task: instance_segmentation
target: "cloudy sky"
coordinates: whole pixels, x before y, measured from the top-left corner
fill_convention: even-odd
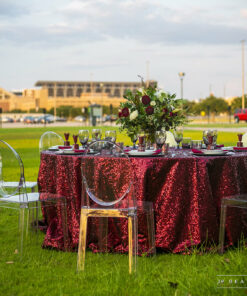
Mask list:
[[[191,99],[202,98],[207,96],[211,90],[217,96],[230,96],[241,95],[241,39],[247,39],[247,1],[245,0],[97,0],[0,0],[0,86],[8,90],[27,88],[32,88],[37,80],[63,80],[138,81],[138,74],[158,81],[159,86],[170,92],[176,92],[180,98],[180,84],[178,72],[182,71],[186,73],[184,80],[184,97]],[[245,61],[247,60],[247,41],[245,45]],[[247,63],[245,62],[246,73],[246,93],[247,91]]]

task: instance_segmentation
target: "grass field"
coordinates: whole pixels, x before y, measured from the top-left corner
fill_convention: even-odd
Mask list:
[[[247,274],[247,249],[241,245],[229,250],[222,257],[213,251],[209,253],[204,252],[203,248],[194,250],[191,255],[158,253],[154,258],[138,257],[138,273],[134,276],[128,275],[128,256],[113,254],[101,255],[86,253],[91,264],[86,266],[86,273],[76,274],[76,266],[77,254],[60,252],[53,250],[41,249],[42,234],[39,239],[40,245],[32,245],[24,255],[22,262],[18,261],[18,257],[14,252],[17,238],[16,229],[17,215],[12,211],[0,209],[0,295],[62,295],[159,295],[188,295],[247,295],[247,289],[217,289],[218,275],[243,275]],[[41,134],[49,128],[15,129],[0,129],[0,138],[12,145],[20,154],[24,162],[26,179],[31,180],[37,179],[39,164],[38,142]],[[237,138],[236,133],[224,132],[219,133],[218,142],[227,145],[235,145]],[[201,140],[202,135],[201,131],[186,131],[183,136]],[[79,128],[66,128],[51,128],[62,136],[65,131],[76,134]],[[117,140],[126,144],[130,144],[129,140],[125,135],[119,134]],[[247,276],[244,279],[247,287]]]

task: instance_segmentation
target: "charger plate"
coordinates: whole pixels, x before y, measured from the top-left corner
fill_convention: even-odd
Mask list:
[[[227,154],[227,151],[219,150],[202,150],[202,153],[193,153],[194,155],[201,156],[223,156]]]
[[[153,156],[158,155],[160,154],[155,154],[155,151],[153,150],[140,151],[136,150],[132,150],[128,152],[128,155],[131,156],[139,156],[143,157],[148,156]]]

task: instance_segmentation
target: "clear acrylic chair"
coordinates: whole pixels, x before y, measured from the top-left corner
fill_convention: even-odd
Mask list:
[[[27,193],[24,174],[24,168],[22,160],[18,153],[7,143],[0,139],[0,207],[3,208],[17,210],[19,215],[18,245],[16,253],[20,254],[22,257],[24,243],[31,240],[31,244],[35,239],[37,242],[38,227],[39,209],[41,205],[43,210],[44,209],[52,204],[54,207],[54,202],[57,203],[64,212],[62,214],[64,221],[64,226],[63,230],[65,239],[67,238],[67,231],[66,226],[67,222],[66,215],[66,199],[55,194],[43,192],[44,201],[40,199],[40,194],[36,192]],[[19,181],[16,187],[8,186],[8,181],[14,177],[20,180]],[[36,234],[33,236],[29,234]]]
[[[56,133],[51,131],[48,131],[41,135],[41,137],[39,143],[39,152],[47,150],[52,147],[62,146],[64,145],[64,141],[62,137]]]
[[[92,142],[88,147],[87,151],[82,159],[82,175],[83,185],[85,189],[85,194],[82,198],[81,211],[79,241],[77,267],[78,271],[84,270],[85,264],[87,229],[88,217],[95,217],[99,220],[98,237],[99,249],[107,251],[107,233],[108,223],[106,222],[108,218],[118,218],[127,220],[128,238],[129,266],[129,274],[136,270],[136,266],[138,243],[137,234],[138,236],[137,217],[138,206],[141,207],[141,202],[136,202],[133,186],[134,178],[134,172],[129,158],[118,145],[106,140]],[[154,231],[152,204],[147,202],[146,208],[144,205],[144,212],[147,208],[149,211],[147,216],[149,237],[152,245],[149,251],[155,252]],[[91,153],[96,153],[92,157]]]
[[[247,133],[244,133],[242,137],[243,146],[246,147],[247,147]]]
[[[241,195],[230,196],[222,199],[221,204],[220,226],[219,237],[219,253],[223,254],[224,250],[225,233],[225,229],[227,212],[227,207],[242,208],[247,209],[247,194],[239,194]]]
[[[168,131],[166,133],[166,144],[169,144],[169,147],[177,147],[177,143],[174,136],[172,132]]]

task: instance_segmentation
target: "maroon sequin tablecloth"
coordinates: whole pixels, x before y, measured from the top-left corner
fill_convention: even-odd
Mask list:
[[[154,206],[155,214],[156,247],[166,251],[175,252],[183,252],[192,246],[207,242],[218,242],[220,207],[220,202],[223,197],[241,193],[247,193],[247,154],[239,153],[231,156],[207,157],[190,156],[186,157],[181,156],[172,158],[162,157],[132,157],[131,160],[136,173],[135,190],[138,200],[152,201]],[[59,193],[67,198],[67,215],[69,231],[69,244],[72,248],[76,248],[78,244],[80,208],[82,190],[81,167],[81,155],[59,155],[49,152],[42,152],[38,181],[40,192]],[[236,243],[241,236],[242,231],[246,232],[247,211],[229,211],[227,222],[227,236],[228,244]],[[63,241],[62,232],[59,228],[59,215],[54,214],[53,219],[49,219],[49,223],[45,239],[44,246],[63,249]],[[126,251],[126,248],[114,245],[115,250]],[[139,235],[139,245],[144,242]]]

